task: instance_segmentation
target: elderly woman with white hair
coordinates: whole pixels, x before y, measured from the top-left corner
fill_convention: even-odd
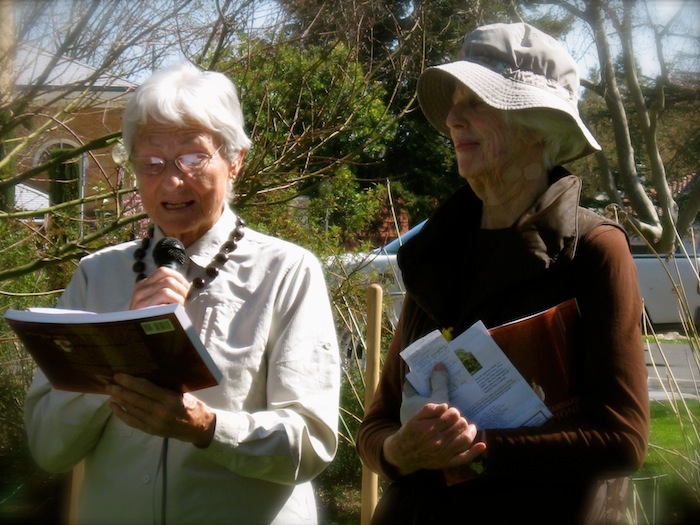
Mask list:
[[[30,448],[39,465],[52,472],[65,472],[82,462],[85,474],[77,500],[77,523],[91,524],[315,524],[318,520],[311,481],[333,460],[337,445],[339,358],[335,329],[322,267],[309,250],[254,231],[229,207],[231,188],[250,146],[235,86],[221,73],[201,71],[187,62],[156,72],[135,91],[124,112],[123,140],[136,176],[141,202],[154,226],[143,239],[118,245],[84,257],[58,305],[62,307],[99,312],[119,311],[171,303],[182,304],[223,377],[219,385],[187,394],[162,388],[144,379],[118,373],[102,395],[56,391],[38,370],[26,400],[25,418]],[[153,258],[153,247],[166,236],[180,241],[185,252],[180,269],[159,265]]]
[[[373,524],[406,523],[616,523],[624,520],[627,477],[645,461],[649,424],[647,377],[641,333],[642,306],[635,268],[624,229],[579,205],[581,181],[561,165],[601,149],[579,116],[577,101],[579,82],[576,63],[554,39],[526,23],[486,25],[467,36],[458,61],[426,69],[418,80],[418,98],[424,114],[437,129],[452,138],[460,176],[468,183],[437,208],[420,232],[401,247],[397,256],[408,294],[383,368],[379,386],[357,436],[358,450],[363,462],[389,482],[374,515]],[[549,406],[553,415],[545,424],[515,428],[482,428],[460,412],[437,386],[445,383],[445,367],[435,366],[432,395],[422,399],[406,380],[407,367],[398,353],[433,329],[457,335],[481,320],[488,329],[542,312],[573,299],[581,316],[566,371],[569,377],[543,376],[535,390],[550,404],[549,392],[565,389],[566,402]],[[527,368],[547,368],[534,343]]]

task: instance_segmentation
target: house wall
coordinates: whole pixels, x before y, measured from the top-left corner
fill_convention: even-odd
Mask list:
[[[98,107],[83,108],[75,112],[68,121],[61,124],[31,140],[30,146],[18,157],[17,170],[21,173],[46,161],[47,152],[56,147],[76,147],[121,129],[121,117],[124,104],[117,100]],[[133,186],[130,176],[117,168],[112,158],[112,147],[87,152],[80,161],[81,170],[86,175],[83,190],[86,197],[121,187],[129,187]],[[113,211],[116,207],[116,200],[110,200],[86,204],[85,213],[92,215],[105,211]],[[25,184],[35,189],[48,193],[49,187],[48,173],[44,172],[25,181]],[[34,118],[37,127],[47,119],[41,115],[52,111],[39,109],[34,112],[40,114]]]

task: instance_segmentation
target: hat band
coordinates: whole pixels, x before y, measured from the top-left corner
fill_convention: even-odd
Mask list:
[[[508,63],[488,57],[480,56],[472,56],[462,59],[482,66],[513,81],[552,91],[573,106],[576,107],[578,102],[578,96],[568,89],[564,87],[556,80],[533,72],[512,67],[512,64]]]

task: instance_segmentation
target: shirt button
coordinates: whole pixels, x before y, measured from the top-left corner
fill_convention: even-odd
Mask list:
[[[150,475],[146,474],[145,473],[142,477],[142,481],[145,485],[146,484],[150,483],[151,478]]]

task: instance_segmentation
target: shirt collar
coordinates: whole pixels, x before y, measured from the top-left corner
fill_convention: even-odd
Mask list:
[[[236,226],[236,216],[230,208],[225,205],[221,216],[211,229],[206,232],[203,236],[190,246],[186,248],[186,254],[190,261],[200,267],[205,268],[212,260],[219,251],[224,242],[228,240],[230,234]],[[156,225],[152,241],[153,245],[165,236],[158,226]]]
[[[228,240],[231,233],[236,225],[236,216],[228,206],[224,206],[222,215],[212,228],[186,250],[188,256],[190,260],[202,268],[205,268],[212,260],[220,250],[222,245]]]

